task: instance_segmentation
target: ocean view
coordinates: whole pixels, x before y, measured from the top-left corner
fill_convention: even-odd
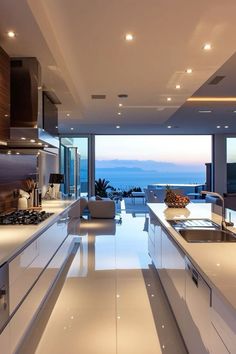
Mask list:
[[[141,187],[142,189],[146,187],[150,184],[159,183],[171,184],[178,183],[196,183],[205,184],[205,166],[202,168],[195,169],[194,172],[181,168],[176,168],[171,171],[171,169],[166,169],[157,171],[153,170],[144,170],[140,168],[126,168],[122,167],[116,168],[96,168],[96,179],[100,178],[105,179],[110,181],[110,185],[117,189],[127,190],[133,187]]]

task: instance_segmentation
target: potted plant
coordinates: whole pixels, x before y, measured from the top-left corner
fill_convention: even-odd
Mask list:
[[[99,178],[98,180],[95,180],[95,195],[98,196],[103,197],[107,197],[107,191],[108,189],[112,189],[113,187],[109,185],[109,181],[108,181],[104,179]]]

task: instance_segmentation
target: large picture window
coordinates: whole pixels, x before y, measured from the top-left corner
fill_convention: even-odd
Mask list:
[[[206,163],[211,163],[212,140],[210,135],[180,135],[176,136],[172,135],[158,135],[148,136],[140,135],[110,136],[98,135],[95,140],[95,152],[96,156],[95,171],[96,179],[103,178],[110,181],[110,185],[123,190],[135,187],[145,188],[146,186],[154,183],[173,184],[177,184],[198,183],[205,184],[206,180]]]

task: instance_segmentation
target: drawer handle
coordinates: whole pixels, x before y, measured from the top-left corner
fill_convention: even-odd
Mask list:
[[[6,310],[7,308],[7,304],[6,299],[7,291],[4,289],[0,289],[0,311],[1,309]]]
[[[195,284],[198,288],[198,274],[193,268],[192,271],[192,280]]]

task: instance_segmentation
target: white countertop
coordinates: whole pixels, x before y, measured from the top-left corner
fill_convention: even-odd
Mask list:
[[[181,209],[171,208],[167,208],[164,203],[151,203],[147,205],[157,217],[161,223],[192,262],[209,285],[212,288],[222,297],[226,300],[233,310],[236,310],[236,243],[188,243],[178,232],[174,230],[166,220],[170,219],[197,218],[208,218],[220,224],[221,220],[220,216],[211,211],[216,207],[209,203],[191,203],[185,208]],[[236,226],[236,212],[231,210],[232,220]],[[236,228],[231,226],[230,230],[236,233]]]
[[[44,221],[37,225],[0,225],[0,265],[12,258],[22,248],[39,234],[49,225],[53,224],[58,218],[61,213],[76,201],[71,199],[69,200],[51,200],[43,201],[42,205],[42,209],[48,212],[55,213]]]

